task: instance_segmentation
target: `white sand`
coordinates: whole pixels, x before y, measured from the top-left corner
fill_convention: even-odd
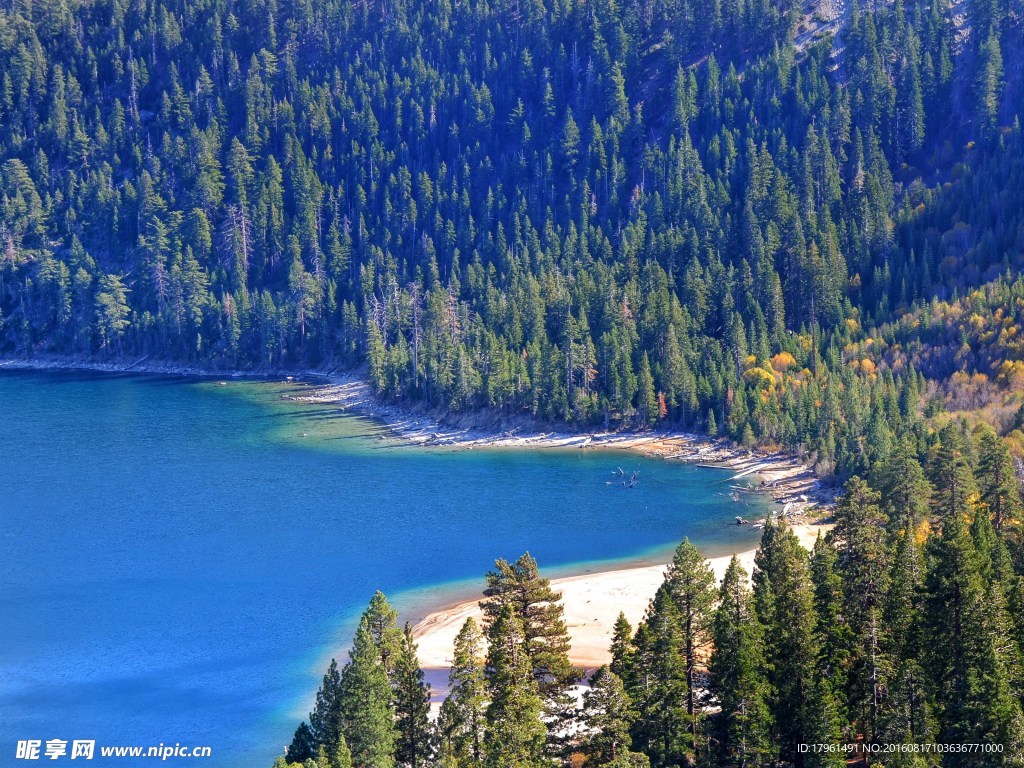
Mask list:
[[[648,605],[664,578],[666,565],[656,565],[621,569],[553,579],[551,583],[555,590],[562,593],[562,602],[572,644],[570,658],[575,665],[588,668],[600,666],[610,661],[609,650],[613,625],[621,610],[634,627],[643,617]],[[430,614],[414,626],[421,666],[427,669],[445,669],[450,665],[454,640],[467,618],[473,616],[482,627],[482,614],[477,599],[462,602]],[[803,545],[811,549],[819,532],[825,533],[832,525],[811,523],[791,526]],[[708,559],[719,581],[728,567],[731,555]],[[756,549],[736,554],[748,574],[752,572]]]

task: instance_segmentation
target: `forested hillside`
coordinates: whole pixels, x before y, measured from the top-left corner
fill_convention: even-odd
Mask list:
[[[621,614],[613,630],[610,664],[592,673],[581,706],[565,693],[580,676],[567,662],[568,632],[559,599],[528,554],[512,565],[500,560],[486,578],[483,628],[469,618],[454,644],[449,690],[435,723],[427,721],[428,688],[424,684],[411,634],[395,628],[395,615],[379,592],[362,618],[348,662],[341,669],[332,661],[311,714],[274,768],[765,768],[932,768],[1021,768],[1024,764],[1024,564],[1021,536],[1024,512],[1006,446],[988,425],[971,430],[953,422],[938,432],[920,464],[913,448],[901,443],[864,478],[853,476],[834,512],[835,528],[808,552],[784,521],[767,522],[751,575],[734,558],[720,583],[693,543],[681,543],[640,625],[634,629]]]
[[[525,0],[408,2],[404,0],[1,0],[0,9],[0,350],[9,355],[169,360],[217,368],[364,367],[381,397],[456,411],[481,408],[578,425],[673,425],[812,451],[821,470],[863,471],[927,407],[940,410],[951,366],[930,355],[866,353],[881,326],[929,343],[906,319],[977,290],[1009,305],[991,311],[1015,318],[1018,289],[987,287],[994,280],[1011,284],[1024,259],[1022,12],[1020,0],[973,0],[954,9],[941,0],[850,5],[832,37],[814,32],[819,13],[788,0]],[[1002,337],[969,352],[980,373],[997,382],[1005,359]]]

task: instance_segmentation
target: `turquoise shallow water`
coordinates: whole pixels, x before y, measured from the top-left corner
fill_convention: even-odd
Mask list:
[[[107,745],[209,744],[214,757],[201,763],[219,768],[268,768],[310,706],[325,660],[346,644],[356,618],[376,587],[385,591],[408,619],[464,590],[499,557],[514,558],[529,549],[549,574],[594,567],[601,562],[657,558],[687,535],[709,556],[747,549],[756,543],[757,531],[730,525],[736,515],[755,516],[762,499],[735,503],[722,494],[726,473],[614,452],[423,449],[399,444],[374,424],[324,407],[283,400],[297,386],[281,382],[197,381],[149,376],[3,372],[0,383],[0,765],[13,764],[17,739],[93,739]],[[640,486],[628,490],[607,485],[615,466],[640,471]],[[127,766],[134,761],[111,759],[105,764]]]

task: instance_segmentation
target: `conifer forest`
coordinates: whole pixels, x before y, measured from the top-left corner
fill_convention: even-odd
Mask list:
[[[0,358],[136,364],[141,359],[211,372],[348,371],[366,378],[377,400],[407,409],[572,430],[683,430],[801,457],[824,480],[842,486],[831,531],[808,552],[785,523],[767,521],[752,574],[734,561],[720,582],[692,543],[682,542],[640,625],[616,624],[609,665],[585,673],[572,665],[560,599],[531,557],[497,562],[483,583],[483,622],[468,621],[456,640],[447,696],[434,713],[412,634],[380,592],[371,599],[344,662],[330,664],[310,713],[275,768],[773,768],[1024,767],[1024,131],[1024,1],[1008,0],[0,0]]]
[[[850,2],[804,6],[785,0],[533,0],[409,2],[405,0],[5,0],[0,7],[0,352],[13,357],[173,361],[211,370],[362,369],[382,400],[455,412],[480,410],[573,426],[674,426],[808,453],[823,474],[864,472],[929,410],[988,411],[1004,435],[1022,421],[1008,395],[1024,378],[1020,269],[1024,258],[1023,9],[1017,0]]]
[[[751,575],[734,556],[720,583],[695,546],[684,539],[637,628],[620,613],[610,644],[611,663],[591,671],[581,699],[569,693],[584,675],[568,662],[569,635],[560,599],[528,553],[512,564],[500,559],[486,576],[482,627],[469,617],[455,640],[447,693],[436,719],[429,719],[430,697],[408,624],[402,632],[384,595],[377,593],[360,621],[348,662],[340,669],[333,661],[316,696],[315,708],[275,767],[332,768],[542,768],[667,768],[671,766],[839,768],[870,765],[892,768],[1024,766],[1024,581],[1021,544],[1022,503],[1007,448],[990,426],[970,431],[953,422],[942,429],[923,466],[905,443],[862,477],[848,479],[834,513],[835,527],[808,552],[784,521],[766,523]]]

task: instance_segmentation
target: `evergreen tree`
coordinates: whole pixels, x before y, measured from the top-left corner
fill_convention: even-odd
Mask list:
[[[932,479],[935,491],[934,500],[936,510],[945,518],[972,514],[978,499],[978,494],[971,466],[970,455],[960,425],[951,423],[942,429],[939,435],[939,442],[932,469]]]
[[[934,724],[927,687],[927,678],[921,662],[923,655],[921,623],[922,584],[924,576],[924,565],[912,528],[908,525],[898,542],[892,562],[890,579],[883,612],[883,623],[887,630],[882,649],[890,667],[887,683],[888,693],[879,709],[879,742],[899,744],[931,743],[934,739]],[[913,766],[926,764],[923,755],[900,755],[900,765]]]
[[[898,444],[892,456],[876,469],[873,484],[879,491],[883,502],[891,535],[900,535],[909,527],[913,532],[928,515],[928,505],[931,493],[931,488],[919,463],[912,453],[908,444],[904,441]]]
[[[329,768],[353,768],[352,755],[343,737],[330,759]]]
[[[650,363],[646,351],[642,356],[638,384],[638,404],[637,409],[639,418],[642,424],[652,426],[659,420],[659,406],[654,387],[654,379],[652,375]]]
[[[398,765],[413,768],[430,765],[433,752],[429,715],[430,709],[430,686],[424,683],[424,674],[418,663],[411,627],[406,623],[394,669],[394,705],[397,730],[396,761]]]
[[[996,531],[1001,531],[1006,527],[1012,527],[1021,523],[1024,506],[1021,501],[1020,489],[1015,476],[1012,458],[1006,445],[989,425],[982,425],[978,431],[978,456],[977,479],[980,492],[980,499],[991,518]]]
[[[151,359],[211,369],[363,368],[377,397],[453,412],[488,408],[497,416],[616,428],[663,423],[814,454],[819,470],[846,478],[883,461],[900,435],[923,458],[927,431],[918,427],[945,402],[962,412],[1000,413],[1018,375],[1020,183],[1024,149],[1020,128],[1020,46],[1014,3],[976,2],[965,15],[896,3],[860,8],[825,25],[797,23],[805,9],[768,3],[603,4],[589,15],[544,4],[373,8],[254,0],[241,11],[214,0],[198,14],[184,0],[156,0],[143,10],[110,15],[91,3],[38,14],[23,4],[5,9],[0,55],[0,352],[7,355]],[[79,30],[73,47],[58,30]],[[368,61],[366,45],[384,52]]]
[[[484,659],[483,638],[474,620],[468,618],[456,638],[452,665],[449,675],[449,693],[441,707],[437,727],[439,738],[439,764],[448,767],[480,767],[484,759],[484,730],[487,695],[487,688],[484,670]]]
[[[819,678],[812,681],[803,707],[802,724],[807,744],[826,745],[838,745],[842,743],[841,720],[835,708],[834,700],[830,686],[823,679]],[[838,750],[819,750],[809,751],[798,764],[802,763],[805,768],[841,768],[846,765],[846,756]]]
[[[773,757],[770,717],[766,701],[767,683],[764,677],[764,652],[761,626],[753,612],[752,599],[747,582],[747,574],[734,555],[723,578],[713,624],[713,651],[709,663],[710,689],[722,709],[710,718],[709,729],[710,752],[716,764],[724,767],[769,765]]]
[[[369,615],[365,613],[356,632],[349,660],[341,675],[339,702],[344,736],[351,753],[353,765],[357,768],[392,768],[395,764],[395,748],[398,737],[391,706],[392,690],[380,651],[374,641]],[[327,745],[331,750],[338,745]]]
[[[932,639],[928,647],[927,661],[936,703],[939,739],[947,743],[996,742],[1006,746],[1024,744],[1019,700],[1013,698],[1010,677],[999,648],[1005,648],[1005,637],[1000,636],[999,627],[1004,626],[1000,606],[986,607],[986,590],[982,580],[980,557],[966,525],[959,514],[945,521],[941,535],[931,539],[930,563],[926,579],[925,627]],[[948,757],[950,765],[970,765],[973,761],[968,754]]]
[[[613,627],[612,641],[610,649],[611,657],[610,671],[621,678],[626,674],[628,669],[632,666],[633,658],[632,629],[624,613],[620,612]]]
[[[814,602],[817,619],[816,631],[819,647],[818,666],[825,684],[829,686],[837,707],[842,715],[849,715],[848,686],[851,670],[851,659],[855,651],[856,640],[845,613],[846,599],[842,578],[839,572],[839,554],[831,543],[819,535],[813,548],[810,565],[811,577],[814,587]]]
[[[587,765],[606,766],[629,755],[631,743],[630,726],[635,716],[621,679],[606,666],[602,666],[590,678],[590,688],[583,696],[583,725],[587,729],[583,741],[583,749],[587,757]]]
[[[716,580],[710,567],[693,544],[685,538],[675,552],[666,575],[665,585],[676,607],[680,628],[686,684],[686,710],[689,747],[698,757],[703,751],[703,745],[699,742],[702,731],[703,704],[697,684],[697,666],[706,654],[711,637],[711,626],[714,614],[713,609],[717,595],[715,588]]]
[[[316,751],[318,745],[315,737],[309,726],[303,721],[296,730],[291,743],[286,750],[285,756],[291,763],[301,763],[313,757]]]
[[[542,702],[526,648],[526,637],[521,620],[511,604],[506,604],[488,629],[489,647],[486,664],[488,688],[490,700],[486,710],[485,749],[485,765],[495,768],[510,766],[529,768],[545,765],[544,751],[547,732],[541,718]]]
[[[772,712],[773,740],[779,751],[780,759],[800,765],[804,761],[797,749],[799,744],[810,743],[815,736],[829,736],[832,716],[823,714],[823,708],[835,709],[826,689],[816,685],[819,649],[815,631],[817,620],[814,609],[814,594],[809,572],[808,556],[793,532],[782,522],[768,522],[762,537],[761,546],[755,558],[754,587],[755,611],[764,631],[769,690],[768,704]]]
[[[627,694],[637,712],[637,718],[631,733],[633,746],[648,756],[653,766],[667,766],[686,761],[692,753],[692,741],[689,729],[691,722],[685,705],[688,698],[685,647],[680,616],[666,581],[658,590],[634,639],[634,662],[628,678]]]
[[[300,732],[296,731],[296,738],[293,742],[297,754],[303,754],[302,758],[294,758],[298,763],[315,755],[316,746],[323,745],[331,750],[339,742],[342,734],[341,693],[341,678],[336,661],[332,659],[317,694],[315,707],[309,718],[312,741],[308,743],[303,734],[303,739],[299,739]]]
[[[389,604],[385,595],[378,590],[373,596],[368,607],[361,620],[366,626],[379,654],[390,681],[395,685],[395,668],[402,652],[403,632],[397,625],[397,611]]]
[[[843,616],[849,625],[853,639],[849,680],[850,717],[863,724],[865,740],[874,741],[887,670],[881,649],[885,642],[882,609],[888,587],[888,556],[885,527],[886,519],[881,509],[879,494],[860,478],[854,477],[847,483],[835,513],[836,525],[830,535],[836,544],[844,591]]]
[[[536,561],[527,552],[512,564],[500,559],[495,562],[495,569],[486,575],[485,599],[481,604],[489,631],[506,606],[511,607],[523,627],[525,647],[532,664],[533,674],[542,695],[550,700],[557,700],[578,677],[568,658],[569,636],[563,617],[563,608],[560,602],[561,596],[550,588],[550,581],[540,576]]]

